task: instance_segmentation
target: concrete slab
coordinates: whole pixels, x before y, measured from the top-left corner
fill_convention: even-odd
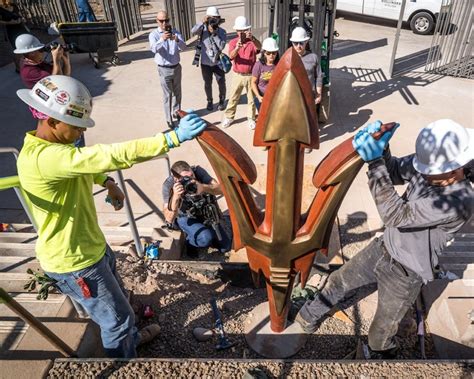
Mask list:
[[[53,364],[52,360],[45,359],[43,360],[4,360],[0,361],[0,370],[2,378],[29,379],[34,379],[45,378]]]

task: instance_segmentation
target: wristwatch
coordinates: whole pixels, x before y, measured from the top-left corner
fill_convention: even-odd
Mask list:
[[[109,176],[107,176],[102,185],[105,189],[106,187],[106,183],[109,181],[111,181],[115,183],[115,182],[114,178],[113,178]]]

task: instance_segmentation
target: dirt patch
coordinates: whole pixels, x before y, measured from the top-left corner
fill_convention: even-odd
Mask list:
[[[127,289],[133,290],[132,305],[137,314],[138,327],[142,327],[153,322],[159,323],[163,330],[159,337],[147,345],[139,348],[138,352],[140,357],[181,358],[248,358],[252,359],[263,358],[248,348],[244,335],[244,323],[254,307],[267,300],[266,290],[262,288],[256,289],[250,286],[242,288],[225,282],[210,271],[199,272],[183,265],[160,262],[150,266],[137,258],[119,253],[117,266]],[[348,323],[331,317],[324,320],[317,332],[309,337],[307,342],[294,359],[342,359],[356,348],[359,338],[367,343],[367,334],[372,315],[368,312],[361,311],[361,306],[352,299],[342,305],[354,323]],[[216,298],[223,317],[226,332],[231,340],[237,344],[229,350],[219,351],[215,349],[217,338],[204,342],[199,342],[192,336],[192,330],[196,327],[212,328],[215,324],[209,302],[212,297]],[[401,349],[400,358],[412,359],[419,357],[416,333],[399,338]],[[140,315],[145,304],[152,305],[155,315],[150,319],[143,319]],[[429,357],[436,356],[429,343],[426,351]],[[247,282],[251,283],[250,276]]]

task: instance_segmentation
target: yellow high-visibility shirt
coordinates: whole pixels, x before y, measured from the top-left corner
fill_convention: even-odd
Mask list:
[[[166,153],[169,149],[163,133],[153,137],[134,140],[122,143],[110,144],[99,144],[88,147],[77,148],[72,145],[53,143],[36,137],[34,132],[27,132],[17,165],[20,182],[31,204],[31,210],[38,227],[38,239],[36,245],[36,254],[42,268],[48,272],[65,273],[84,269],[98,262],[104,256],[106,244],[105,238],[99,227],[92,192],[92,184],[103,184],[106,178],[105,172],[128,168],[134,164],[148,160],[156,156]]]

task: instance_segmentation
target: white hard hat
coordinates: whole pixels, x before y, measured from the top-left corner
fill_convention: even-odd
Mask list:
[[[307,34],[306,30],[302,27],[296,27],[292,32],[292,34],[290,40],[292,42],[302,42],[307,41],[310,39]]]
[[[92,97],[86,86],[76,79],[68,76],[58,75],[52,75],[44,78],[37,82],[31,90],[23,89],[17,91],[18,97],[24,102],[33,108],[53,118],[72,126],[88,128],[92,127],[96,124],[90,117],[92,109]]]
[[[242,16],[238,16],[235,20],[233,29],[238,30],[246,30],[251,28],[251,25],[249,25],[247,20],[246,17]]]
[[[14,51],[15,54],[24,54],[36,51],[42,49],[45,45],[40,42],[36,37],[30,34],[22,34],[17,37],[15,41],[15,45],[16,49]]]
[[[278,45],[275,39],[270,37],[265,39],[262,44],[262,50],[264,50],[270,52],[274,52],[279,50],[279,49]]]
[[[465,128],[453,121],[448,119],[443,119],[434,122],[422,129],[417,138],[416,143],[416,153],[413,162],[414,167],[418,172],[428,175],[436,175],[450,172],[464,166],[474,158],[474,130]]]
[[[220,17],[219,11],[218,11],[217,7],[213,6],[211,6],[207,8],[206,12],[206,16],[216,17]]]

